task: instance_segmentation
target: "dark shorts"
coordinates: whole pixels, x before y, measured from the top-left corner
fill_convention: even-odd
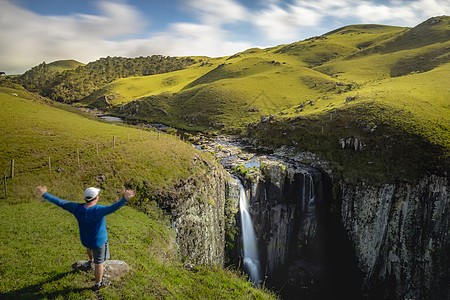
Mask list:
[[[93,249],[92,249],[94,261],[95,264],[101,264],[110,258],[109,247],[109,245],[107,241],[104,245],[99,248]]]

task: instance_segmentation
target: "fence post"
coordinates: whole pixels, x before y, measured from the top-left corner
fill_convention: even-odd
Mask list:
[[[127,136],[128,140],[128,143],[130,143],[130,136],[128,132]]]
[[[4,173],[4,188],[5,198],[7,198],[7,192],[6,177],[6,173]]]
[[[97,142],[96,147],[96,151],[98,157],[99,154],[99,143]]]
[[[115,149],[115,136],[113,136],[113,149]]]
[[[141,131],[139,131],[139,140],[141,141],[142,140],[141,135]]]
[[[80,169],[80,161],[79,154],[79,150],[77,147],[77,159],[78,169]]]
[[[51,171],[51,159],[49,156],[48,160],[49,170],[49,171],[50,176],[52,172]]]
[[[10,176],[12,180],[14,177],[14,159],[11,159],[11,169]]]

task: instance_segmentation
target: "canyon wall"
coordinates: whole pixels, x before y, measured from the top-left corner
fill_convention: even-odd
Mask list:
[[[319,290],[334,286],[335,291],[328,291],[332,295],[341,291],[343,296],[356,296],[374,299],[446,299],[449,295],[449,252],[450,248],[449,183],[447,178],[432,176],[424,177],[418,184],[408,183],[387,184],[375,187],[365,183],[351,184],[332,182],[328,173],[291,161],[269,161],[261,161],[260,171],[248,177],[245,181],[251,205],[250,209],[259,243],[260,261],[267,284],[276,290],[280,289],[284,298],[301,295],[312,298],[326,295]],[[346,292],[346,288],[354,289],[352,293]]]
[[[340,184],[341,212],[342,222],[355,250],[359,267],[364,275],[364,288],[368,294],[378,298],[413,299],[448,299],[449,294],[450,238],[450,220],[449,211],[450,203],[448,178],[434,176],[426,176],[416,184],[406,183],[388,184],[375,188],[362,183],[356,185]]]
[[[373,299],[446,299],[449,295],[449,252],[450,246],[449,185],[448,178],[427,176],[417,183],[401,183],[372,186],[366,183],[351,184],[333,181],[329,173],[292,161],[263,157],[258,160],[259,167],[235,172],[245,187],[258,243],[260,265],[262,270],[261,284],[280,293],[284,299],[306,298],[315,299],[332,296]],[[220,166],[199,158],[196,162],[208,166],[205,174],[179,183],[176,194],[159,195],[159,205],[172,216],[172,224],[177,234],[177,242],[182,256],[187,263],[209,265],[242,264],[240,221],[238,209],[239,183]]]

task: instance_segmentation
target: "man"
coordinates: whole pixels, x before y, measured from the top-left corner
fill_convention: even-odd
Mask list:
[[[60,199],[47,192],[47,186],[38,186],[35,191],[39,196],[57,205],[73,214],[76,218],[78,222],[81,242],[87,249],[89,261],[83,266],[88,269],[92,269],[92,261],[95,265],[94,272],[96,284],[93,286],[93,290],[98,290],[103,287],[109,287],[110,281],[103,281],[103,262],[110,258],[109,253],[108,240],[106,227],[105,216],[114,212],[127,203],[136,193],[132,190],[125,190],[122,199],[114,204],[107,206],[98,205],[100,189],[93,187],[87,188],[84,193],[85,203],[75,203]]]

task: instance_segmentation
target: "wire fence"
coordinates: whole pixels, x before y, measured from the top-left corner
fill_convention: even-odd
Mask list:
[[[94,150],[82,151],[78,148],[67,153],[67,157],[63,162],[51,156],[40,157],[39,160],[34,160],[37,165],[31,166],[29,165],[23,166],[19,169],[17,166],[20,159],[14,158],[10,159],[9,164],[6,164],[1,175],[4,189],[4,193],[0,197],[1,198],[8,198],[8,181],[13,182],[15,176],[30,173],[37,170],[46,169],[47,174],[51,175],[57,172],[65,172],[65,170],[60,167],[55,170],[55,166],[64,164],[68,166],[72,165],[76,170],[80,170],[83,166],[82,161],[83,155],[92,155],[93,151],[97,157],[108,151],[115,150],[120,146],[133,143],[134,142],[141,142],[147,139],[164,140],[175,139],[179,141],[180,137],[176,135],[159,131],[147,131],[139,130],[139,138],[135,137],[137,136],[131,137],[129,132],[126,137],[122,137],[115,135],[111,137],[111,142],[103,143],[95,142]]]

